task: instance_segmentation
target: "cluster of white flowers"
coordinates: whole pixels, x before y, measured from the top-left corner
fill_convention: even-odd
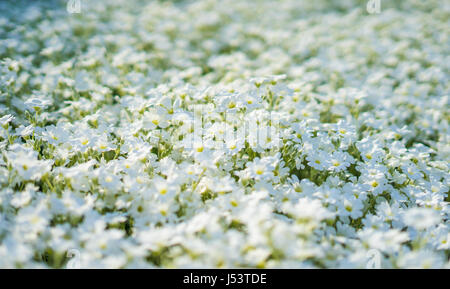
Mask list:
[[[81,14],[68,13],[64,1],[0,1],[0,267],[65,267],[70,258],[66,253],[75,250],[81,267],[109,268],[198,267],[317,268],[366,268],[370,251],[377,250],[382,268],[441,268],[450,266],[449,199],[450,137],[449,128],[450,10],[449,1],[382,1],[381,14],[367,14],[365,1],[227,0],[167,1],[113,0],[81,2]]]

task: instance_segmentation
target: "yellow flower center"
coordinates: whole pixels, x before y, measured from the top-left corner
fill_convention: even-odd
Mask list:
[[[33,216],[30,221],[31,223],[31,224],[35,225],[36,224],[40,221],[40,217],[38,216]]]
[[[427,269],[431,268],[431,264],[432,265],[430,261],[428,260],[426,260],[423,264],[423,266],[421,266],[425,269]]]

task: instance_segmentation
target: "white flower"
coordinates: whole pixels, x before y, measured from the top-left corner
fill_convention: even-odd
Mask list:
[[[270,0],[251,1],[215,0],[181,1],[115,1],[92,1],[75,17],[68,17],[63,4],[44,18],[45,5],[38,1],[23,11],[23,5],[2,2],[0,60],[0,268],[63,268],[68,252],[78,252],[81,268],[217,268],[228,267],[287,268],[365,268],[369,252],[379,252],[382,268],[449,268],[448,188],[450,183],[448,116],[448,50],[446,46],[447,10],[437,1],[427,1],[427,5],[387,5],[380,15],[368,18],[358,6],[321,1],[318,6],[305,1],[285,0],[276,5]],[[20,27],[13,27],[21,14]]]
[[[15,146],[16,150],[7,152],[7,157],[8,161],[22,179],[27,180],[37,180],[41,178],[46,173],[50,172],[53,162],[52,160],[37,160],[37,153],[31,149],[25,148],[19,146]]]
[[[399,258],[398,264],[401,268],[416,269],[433,269],[442,268],[444,261],[442,257],[438,255],[431,251],[426,250],[422,250],[417,252],[409,252]]]
[[[3,128],[4,127],[10,123],[14,118],[15,117],[9,114],[7,115],[5,115],[0,118],[0,124]]]
[[[29,110],[38,111],[42,109],[47,107],[47,106],[51,105],[52,101],[48,99],[43,97],[35,97],[37,96],[29,98],[25,102],[25,104]]]
[[[420,230],[426,229],[433,226],[437,224],[441,221],[439,214],[435,211],[431,209],[425,208],[420,208],[411,208],[404,212],[402,218],[405,224]]]
[[[296,219],[303,220],[321,221],[322,220],[331,218],[335,215],[330,212],[325,208],[323,206],[319,200],[310,199],[308,198],[301,198],[297,204],[293,205],[289,203],[283,204],[284,211],[289,214],[293,215]]]
[[[80,92],[88,91],[88,90],[92,88],[92,76],[86,71],[81,71],[77,73],[75,77],[75,89]]]

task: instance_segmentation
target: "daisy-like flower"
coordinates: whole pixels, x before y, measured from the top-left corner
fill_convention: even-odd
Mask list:
[[[279,6],[268,0],[258,0],[257,11],[250,1],[217,0],[179,1],[92,1],[75,17],[67,17],[66,5],[55,5],[49,14],[43,0],[29,5],[15,5],[10,1],[0,4],[0,156],[0,268],[61,268],[79,264],[82,268],[227,268],[246,267],[269,268],[365,268],[373,263],[384,268],[448,268],[449,253],[448,190],[450,182],[448,115],[449,96],[447,35],[448,9],[438,1],[427,1],[427,5],[383,3],[388,14],[367,18],[358,1],[348,0],[347,6],[322,0],[318,6],[305,1],[284,0]]]
[[[441,219],[438,213],[432,209],[424,208],[412,208],[404,212],[403,217],[403,222],[407,225],[415,228],[421,230],[428,228],[435,225],[439,223]]]
[[[317,170],[323,170],[329,167],[330,160],[328,155],[325,152],[319,151],[315,152],[311,152],[306,158],[307,161],[309,166],[312,167]]]
[[[62,144],[68,141],[69,139],[69,135],[66,130],[62,127],[51,126],[47,126],[45,130],[45,131],[42,132],[42,136],[44,140],[53,145],[57,145]]]
[[[14,118],[15,117],[9,114],[7,115],[5,115],[0,118],[0,124],[4,129]]]
[[[46,173],[50,172],[53,162],[52,160],[37,160],[37,153],[31,149],[23,147],[19,145],[16,145],[12,148],[13,150],[6,153],[7,155],[8,162],[23,180],[37,180],[41,178]]]
[[[50,105],[52,103],[50,99],[40,96],[34,96],[36,97],[31,97],[25,101],[25,104],[26,106],[29,110],[38,112]]]
[[[272,157],[265,157],[267,158],[260,159],[258,158],[247,164],[247,168],[245,170],[242,174],[244,178],[249,178],[257,180],[270,180],[274,175],[274,171],[276,164],[276,159]]]
[[[167,114],[167,110],[162,107],[158,106],[154,107],[152,107],[145,111],[143,117],[144,123],[143,121],[144,127],[145,128],[151,130],[157,128],[157,127],[161,128],[165,128],[170,124],[168,123],[169,115]]]
[[[348,167],[350,166],[350,164],[354,162],[354,159],[347,153],[339,151],[335,151],[332,155],[330,162],[332,166],[328,169],[336,172],[344,170]]]
[[[349,199],[344,199],[340,202],[338,204],[338,215],[343,216],[348,216],[354,219],[356,219],[362,216],[363,212],[363,204],[361,200],[354,197],[350,197]]]

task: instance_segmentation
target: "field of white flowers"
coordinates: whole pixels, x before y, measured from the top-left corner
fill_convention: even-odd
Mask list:
[[[367,268],[450,268],[449,198],[450,138],[449,127],[450,1],[381,1],[381,13],[368,14],[365,1],[352,0],[338,1],[272,1],[202,0],[196,1],[80,0],[81,13],[68,13],[65,1],[0,1],[0,268],[200,268]]]

